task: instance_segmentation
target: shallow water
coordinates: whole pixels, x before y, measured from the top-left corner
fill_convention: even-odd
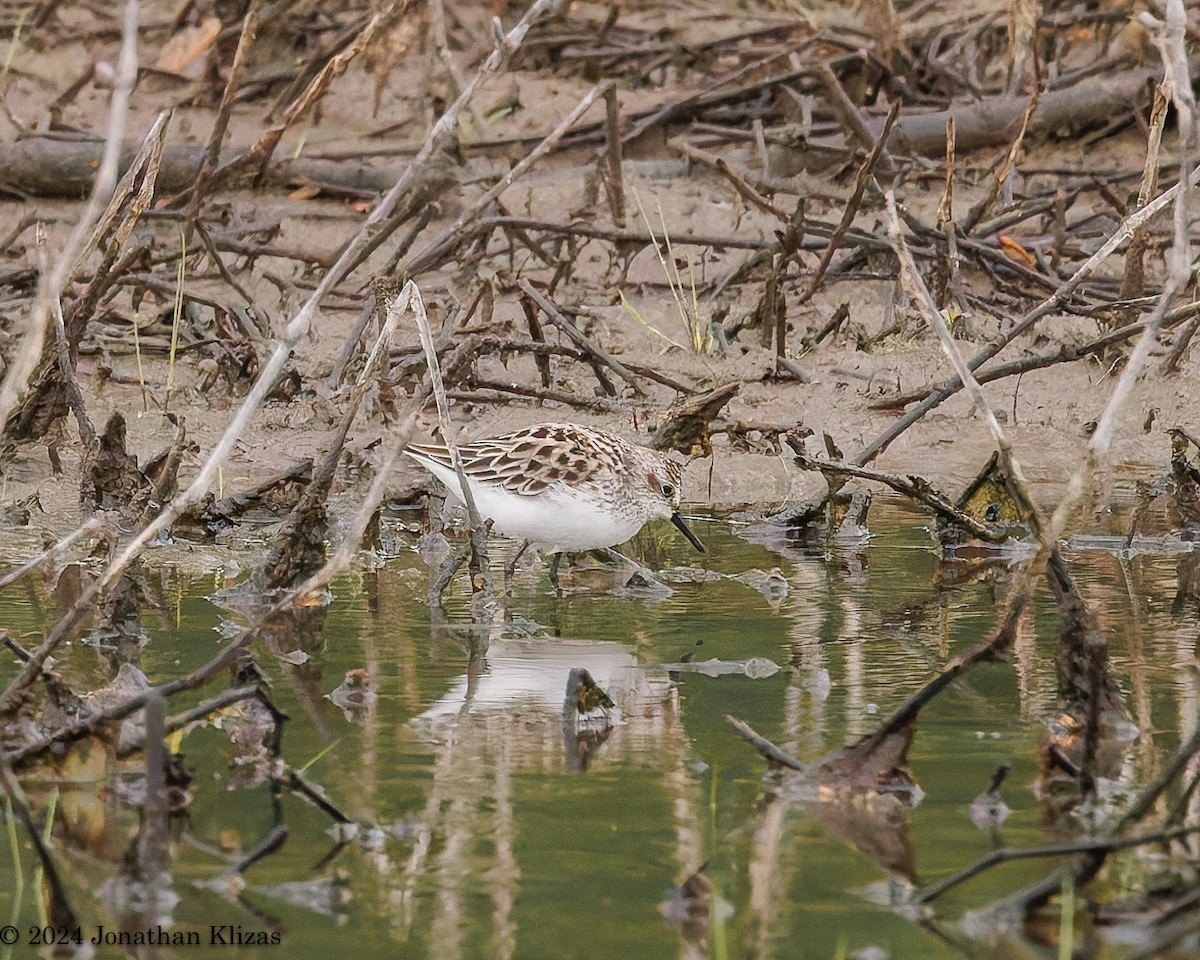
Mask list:
[[[173,929],[201,939],[177,956],[229,956],[231,948],[211,939],[277,932],[284,946],[238,946],[237,956],[325,957],[347,948],[368,957],[962,957],[1025,948],[1027,933],[980,928],[970,913],[1049,872],[1044,860],[1019,861],[985,873],[940,899],[926,923],[895,907],[911,884],[934,883],[994,849],[1063,839],[1030,787],[1038,777],[1036,745],[1055,709],[1053,604],[1042,592],[1008,661],[979,667],[922,711],[908,761],[924,798],[905,816],[880,818],[847,804],[817,802],[802,782],[778,779],[725,719],[732,714],[804,761],[818,760],[868,733],[948,660],[988,633],[1010,575],[1003,561],[950,586],[922,517],[886,500],[872,509],[870,543],[824,549],[759,545],[722,520],[697,523],[710,552],[700,559],[667,528],[655,542],[670,562],[731,574],[780,567],[788,593],[776,602],[736,579],[674,584],[669,597],[614,596],[594,577],[554,598],[541,565],[521,568],[512,611],[542,627],[535,638],[492,640],[485,660],[469,664],[461,591],[447,604],[449,626],[431,627],[425,566],[412,549],[335,585],[321,646],[304,664],[290,664],[256,646],[275,703],[290,717],[283,731],[282,758],[359,827],[339,850],[329,816],[303,797],[247,781],[247,768],[232,769],[229,730],[209,726],[187,732],[180,747],[194,775],[188,812],[170,841]],[[1099,539],[1067,552],[1078,583],[1099,614],[1137,735],[1128,745],[1117,790],[1144,783],[1197,719],[1195,605],[1175,609],[1178,567],[1192,556],[1135,555],[1123,562]],[[39,817],[56,795],[52,846],[86,937],[121,927],[111,883],[139,818],[123,796],[141,761],[119,762],[96,749],[88,764],[30,770],[22,782]],[[140,666],[154,683],[184,674],[209,659],[224,642],[221,621],[237,617],[208,599],[227,584],[223,574],[185,577],[167,563],[154,573],[158,610],[143,608]],[[585,666],[616,702],[614,728],[590,753],[563,734],[562,701],[570,668]],[[0,924],[10,917],[21,936],[10,956],[30,956],[29,928],[40,923],[34,854],[17,826],[19,868],[0,870]],[[659,915],[666,892],[706,861],[718,906],[708,929],[682,928]],[[14,636],[45,628],[63,608],[61,596],[21,583],[0,594],[0,618]],[[998,763],[1014,768],[1001,793],[1012,813],[996,833],[975,827],[968,811]],[[327,698],[349,670],[361,670],[377,698],[352,719]],[[762,658],[780,666],[771,676],[718,675],[664,667],[713,659],[725,662]],[[100,658],[78,642],[63,657],[64,676],[95,685]],[[282,823],[287,839],[235,878],[228,870]],[[1133,950],[1099,938],[1093,955],[1118,958]],[[1136,855],[1128,856],[1121,884],[1137,887]],[[171,714],[214,693],[215,687],[171,704]],[[100,945],[98,956],[129,956],[127,948]]]

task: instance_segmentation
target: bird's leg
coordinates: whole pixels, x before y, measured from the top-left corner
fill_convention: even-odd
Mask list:
[[[506,566],[505,571],[504,589],[506,598],[511,601],[512,595],[512,586],[516,568],[518,563],[530,545],[530,540],[525,540]]]
[[[551,557],[549,568],[549,578],[557,593],[561,594],[561,587],[558,577],[558,571],[562,556],[562,552],[556,552]]]

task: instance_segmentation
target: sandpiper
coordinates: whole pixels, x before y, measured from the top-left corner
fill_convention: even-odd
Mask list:
[[[560,553],[615,546],[632,538],[650,519],[668,518],[700,553],[705,546],[680,516],[682,465],[656,451],[629,442],[611,433],[567,423],[546,423],[499,437],[458,445],[464,473],[480,517],[492,520],[494,530],[506,536],[535,544],[545,552],[554,554],[550,577],[554,580]],[[438,444],[410,444],[405,452],[431,471],[460,502],[464,499],[448,448]]]

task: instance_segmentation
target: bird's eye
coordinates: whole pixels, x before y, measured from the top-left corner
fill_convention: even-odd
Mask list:
[[[661,492],[662,496],[669,499],[673,497],[675,493],[674,487],[670,484],[665,483],[661,485]]]

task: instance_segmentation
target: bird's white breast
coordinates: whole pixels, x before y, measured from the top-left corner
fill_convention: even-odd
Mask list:
[[[531,541],[547,552],[578,551],[617,545],[631,539],[650,517],[632,503],[622,509],[606,499],[558,484],[532,496],[513,493],[496,484],[474,482],[468,477],[476,507],[481,517],[492,520],[494,531],[514,539]],[[451,468],[422,459],[422,463],[441,480],[456,499],[463,501],[457,476]]]

